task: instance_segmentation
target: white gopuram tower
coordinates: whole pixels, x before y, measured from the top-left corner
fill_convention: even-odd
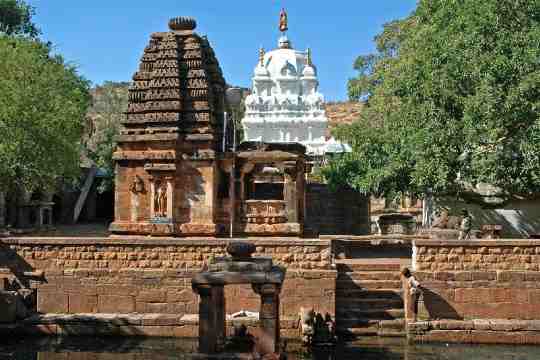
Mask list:
[[[259,61],[254,71],[252,93],[245,100],[246,111],[242,124],[244,131],[244,140],[249,141],[274,142],[295,142],[303,144],[307,149],[307,153],[313,155],[323,155],[327,150],[327,145],[336,145],[335,140],[326,141],[326,136],[328,121],[325,114],[324,105],[324,97],[318,90],[317,68],[312,63],[310,48],[305,51],[295,51],[286,35],[287,28],[287,14],[283,9],[280,18],[280,30],[282,34],[279,40],[278,48],[267,53],[261,48],[259,56]]]

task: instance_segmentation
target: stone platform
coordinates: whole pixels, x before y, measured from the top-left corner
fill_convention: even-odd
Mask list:
[[[196,338],[198,334],[199,319],[197,314],[176,315],[172,314],[114,314],[100,313],[94,314],[86,313],[78,314],[37,314],[31,317],[13,324],[0,324],[0,334],[11,335],[83,336],[131,336],[154,337],[187,338]],[[251,333],[255,332],[258,326],[258,318],[246,317],[227,320],[226,325],[227,336],[232,336],[234,326],[245,325]],[[298,320],[293,318],[282,318],[280,322],[281,326],[281,337],[293,339],[299,338]]]
[[[415,342],[429,342],[495,344],[540,344],[540,320],[519,320],[497,319],[478,319],[474,320],[441,320],[414,322],[408,324],[409,338]]]

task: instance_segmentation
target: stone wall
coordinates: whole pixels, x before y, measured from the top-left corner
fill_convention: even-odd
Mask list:
[[[353,190],[349,189],[342,189],[336,192],[331,191],[327,185],[312,183],[306,186],[306,219],[305,226],[306,236],[331,235],[341,235],[345,234],[356,235],[366,235],[370,233],[369,202],[368,198]]]
[[[7,238],[0,241],[0,266],[9,270],[0,273],[0,277],[7,277],[21,286],[37,289],[37,311],[45,313],[131,313],[198,314],[198,298],[191,288],[191,277],[208,263],[210,258],[224,255],[228,240],[194,240],[167,238],[154,239],[150,238]],[[319,311],[335,313],[335,286],[336,272],[332,267],[330,241],[277,239],[267,240],[249,240],[257,245],[257,253],[253,256],[271,256],[276,264],[286,267],[286,276],[281,295],[281,314],[284,318],[297,316],[300,306],[313,307]],[[227,314],[244,309],[258,312],[260,298],[247,286],[231,286],[227,291]],[[44,279],[28,278],[23,272],[44,270]]]
[[[540,319],[540,240],[479,240],[471,241],[439,240],[415,240],[413,247],[413,266],[415,276],[424,288],[423,299],[419,304],[418,315],[420,320],[435,319],[519,319],[525,320]]]

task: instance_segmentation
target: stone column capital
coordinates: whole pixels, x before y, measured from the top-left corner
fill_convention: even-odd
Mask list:
[[[211,285],[204,285],[192,284],[192,288],[194,292],[201,296],[211,296],[212,294],[212,290],[213,286]]]
[[[274,296],[279,295],[279,294],[281,290],[281,286],[277,284],[269,283],[267,284],[253,284],[252,287],[255,293],[262,296]]]

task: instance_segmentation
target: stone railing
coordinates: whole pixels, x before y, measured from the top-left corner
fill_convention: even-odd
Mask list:
[[[286,207],[285,201],[281,200],[246,200],[244,207],[244,218],[247,223],[268,224],[285,223],[287,222]]]

